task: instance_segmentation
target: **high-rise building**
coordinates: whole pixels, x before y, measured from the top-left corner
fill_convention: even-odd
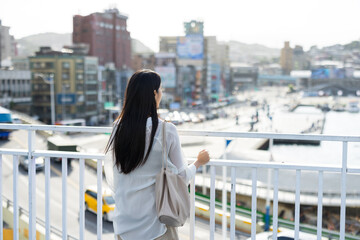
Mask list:
[[[127,29],[127,22],[128,16],[125,15],[119,12],[117,8],[109,9],[102,13],[97,12],[86,16],[75,15],[73,18],[73,43],[86,43],[90,45],[89,55],[99,57],[99,65],[104,66],[108,63],[114,63],[117,69],[129,69],[131,66],[131,40],[130,33]]]
[[[88,124],[92,124],[96,123],[99,111],[98,100],[98,61],[96,57],[77,55],[70,53],[70,51],[64,52],[54,51],[47,47],[41,47],[40,51],[36,52],[36,56],[30,57],[30,67],[32,74],[32,115],[38,116],[40,120],[47,123],[51,123],[51,90],[49,82],[53,75],[54,87],[55,109],[56,121],[69,119],[82,118],[86,120]]]
[[[31,86],[30,82],[31,78],[31,72],[28,70],[7,70],[3,69],[5,70],[0,70],[0,105],[10,109],[15,110],[26,113],[29,113],[30,109],[31,101]]]
[[[1,61],[17,56],[17,44],[13,36],[9,34],[10,27],[1,25],[2,24],[0,19],[0,63],[1,65]]]
[[[288,41],[287,40],[284,44],[284,46],[281,50],[280,63],[283,73],[284,74],[289,75],[293,67],[293,50],[290,46],[290,42]]]

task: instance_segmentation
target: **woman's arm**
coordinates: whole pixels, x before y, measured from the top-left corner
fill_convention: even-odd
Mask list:
[[[196,173],[196,169],[202,165],[206,164],[209,160],[209,155],[207,151],[203,150],[199,153],[198,158],[194,163],[188,165],[184,157],[183,152],[181,148],[181,144],[177,130],[174,125],[170,123],[166,123],[166,133],[167,141],[169,148],[168,152],[169,152],[170,161],[177,167],[179,175],[184,176],[187,182],[194,177]]]

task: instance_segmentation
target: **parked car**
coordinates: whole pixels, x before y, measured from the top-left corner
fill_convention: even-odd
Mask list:
[[[180,112],[180,115],[183,121],[186,122],[191,122],[191,120],[188,114],[184,112]]]
[[[114,198],[112,197],[110,189],[106,188],[104,188],[102,192],[102,213],[104,221],[113,221],[114,216],[115,202]],[[85,194],[85,209],[94,213],[97,214],[97,186],[91,186],[86,189]]]
[[[200,123],[201,122],[199,118],[193,113],[190,113],[189,116],[191,120],[191,122],[196,123]]]
[[[29,167],[29,161],[27,156],[20,156],[19,159],[19,164],[24,170],[28,171]],[[35,160],[36,171],[39,171],[44,169],[44,162],[45,162],[43,157],[37,157]]]

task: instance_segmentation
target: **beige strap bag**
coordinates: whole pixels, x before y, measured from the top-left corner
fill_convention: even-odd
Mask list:
[[[166,124],[165,120],[163,124],[162,145],[162,168],[160,172],[156,177],[155,189],[156,195],[156,208],[158,216],[160,222],[168,226],[175,227],[183,226],[190,214],[190,199],[188,190],[188,186],[185,180],[179,175],[172,173],[168,168],[166,141]]]

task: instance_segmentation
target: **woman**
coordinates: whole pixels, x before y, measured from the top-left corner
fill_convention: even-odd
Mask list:
[[[162,98],[161,79],[156,72],[149,70],[140,70],[133,74],[128,83],[123,110],[117,120],[111,137],[105,151],[113,151],[113,186],[115,202],[115,215],[113,222],[116,239],[128,240],[141,239],[178,239],[176,228],[166,226],[159,222],[155,206],[155,176],[160,172],[162,164],[162,128],[164,121],[158,118],[157,109]],[[209,153],[205,150],[200,151],[197,159],[194,163],[188,166],[184,160],[176,127],[170,123],[166,123],[166,142],[168,157],[168,164],[171,170],[183,177],[188,181],[195,175],[196,169],[209,161]]]

